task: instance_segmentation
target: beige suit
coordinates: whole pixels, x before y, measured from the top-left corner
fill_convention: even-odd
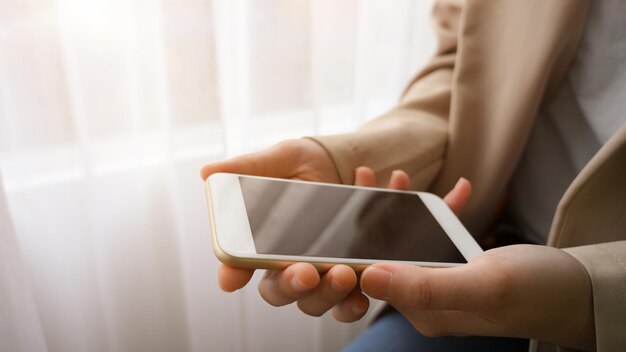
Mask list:
[[[439,41],[438,53],[410,84],[397,107],[351,134],[315,138],[332,156],[344,183],[352,183],[354,169],[362,164],[372,167],[383,182],[392,169],[403,169],[411,175],[413,188],[430,190],[439,194],[445,194],[461,176],[468,178],[474,186],[472,198],[460,216],[473,234],[481,235],[491,222],[522,153],[539,106],[555,94],[572,60],[584,28],[588,0],[476,0],[460,1],[446,0],[437,2],[434,10],[435,28]],[[592,282],[597,343],[598,351],[626,351],[626,127],[622,127],[579,174],[560,201],[548,241],[549,245],[565,248],[585,266]],[[530,349],[556,350],[556,346],[533,342]]]

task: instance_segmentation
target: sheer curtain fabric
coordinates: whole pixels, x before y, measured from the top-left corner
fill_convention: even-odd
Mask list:
[[[146,0],[29,0],[0,3],[0,165],[5,193],[0,194],[0,351],[322,351],[337,350],[364,328],[364,323],[339,324],[329,316],[318,318],[306,317],[293,306],[274,308],[262,302],[254,288],[258,274],[250,287],[233,294],[220,293],[216,283],[216,260],[212,252],[205,199],[198,172],[202,164],[261,148],[283,139],[308,135],[349,131],[393,105],[411,75],[427,60],[435,47],[428,21],[431,1],[333,0],[288,1],[205,0],[158,1]]]

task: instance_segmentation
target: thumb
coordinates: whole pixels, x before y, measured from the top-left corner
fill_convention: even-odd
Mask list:
[[[364,293],[373,298],[385,300],[400,310],[458,310],[471,311],[480,309],[488,292],[481,287],[482,283],[479,275],[473,275],[472,270],[468,270],[464,266],[449,268],[427,268],[404,264],[376,264],[367,268],[361,275],[361,288]]]
[[[296,154],[291,144],[284,142],[262,151],[242,155],[231,159],[210,164],[203,166],[201,170],[201,177],[204,181],[211,175],[215,173],[221,172],[281,178],[286,178],[291,177],[295,163]]]

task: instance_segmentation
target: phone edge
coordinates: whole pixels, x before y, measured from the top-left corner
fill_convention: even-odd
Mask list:
[[[374,260],[370,262],[364,263],[343,262],[340,260],[329,262],[324,262],[305,260],[287,260],[283,258],[252,258],[235,256],[224,251],[218,244],[213,205],[209,176],[205,181],[205,188],[207,200],[211,233],[211,239],[213,250],[219,261],[227,265],[247,269],[259,269],[280,270],[284,269],[290,265],[300,262],[304,262],[312,264],[319,272],[326,272],[335,265],[345,265],[350,267],[358,273],[364,270],[367,266],[375,264],[392,263],[414,265],[435,268],[455,267],[465,263],[454,263],[414,262]],[[266,179],[275,179],[275,178],[227,173],[219,173],[231,175],[236,177],[243,176]],[[357,186],[328,184],[316,182],[312,182],[324,185],[345,186],[359,188],[366,188]],[[408,191],[398,191],[401,193],[411,193],[415,194],[424,193],[431,194],[426,192]],[[300,182],[304,183],[307,181],[303,181],[284,179],[277,179],[279,180]],[[307,258],[299,257],[305,259]]]

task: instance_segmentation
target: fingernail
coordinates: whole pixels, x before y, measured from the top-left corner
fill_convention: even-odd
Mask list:
[[[301,281],[297,276],[298,275],[294,275],[290,281],[290,285],[295,291],[302,292],[309,290],[310,288]]]
[[[463,180],[467,180],[463,177],[460,177],[457,181],[454,187],[452,188],[455,189],[460,185]]]
[[[387,299],[390,295],[391,286],[393,277],[392,273],[383,269],[375,267],[370,267],[364,271],[361,278],[362,282],[362,288],[365,294],[378,299]]]

